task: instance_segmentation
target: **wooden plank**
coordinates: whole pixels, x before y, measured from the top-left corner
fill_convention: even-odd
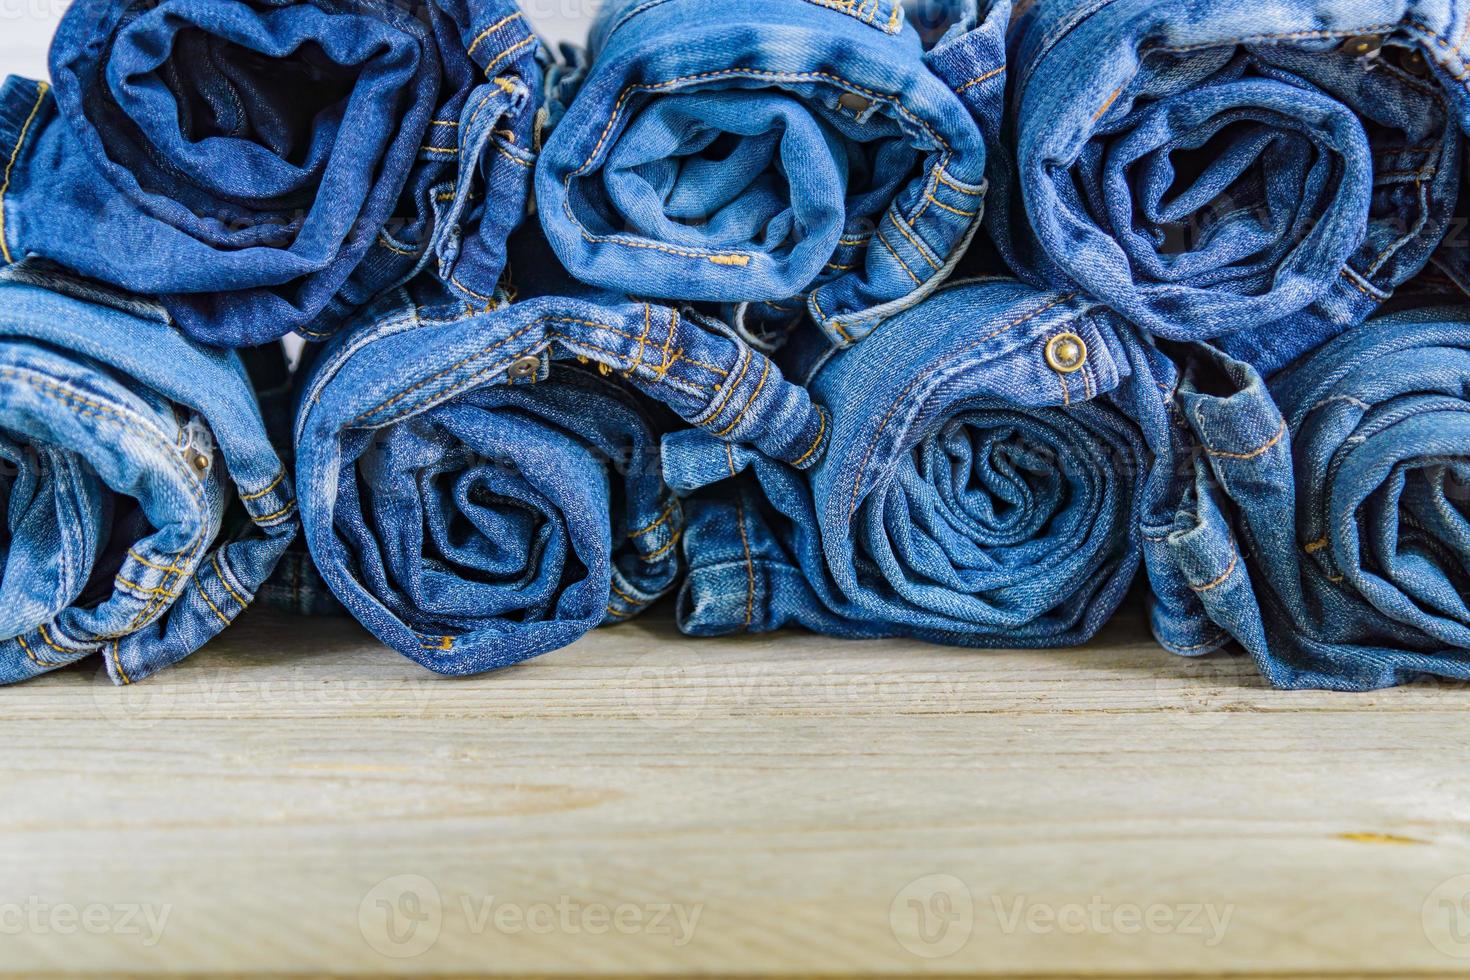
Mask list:
[[[1470,837],[1470,690],[1432,683],[1373,695],[1268,692],[1238,659],[1175,660],[1148,641],[1134,612],[1089,649],[981,654],[906,643],[846,643],[799,635],[693,643],[652,619],[600,632],[570,650],[488,677],[449,681],[424,673],[346,623],[253,615],[199,656],[143,685],[115,690],[88,665],[5,691],[0,727],[0,970],[26,975],[65,971],[606,972],[844,973],[909,970],[1003,974],[1440,974],[1470,968]]]

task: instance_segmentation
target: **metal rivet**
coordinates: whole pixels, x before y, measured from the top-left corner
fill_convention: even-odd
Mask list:
[[[1046,358],[1049,365],[1055,370],[1061,373],[1072,373],[1080,370],[1086,361],[1087,349],[1082,338],[1072,333],[1065,333],[1053,337],[1048,343],[1046,349]]]
[[[195,453],[192,457],[191,462],[194,468],[201,473],[205,473],[210,469],[211,463],[210,458],[201,453]]]
[[[862,113],[871,107],[872,101],[856,93],[850,92],[843,92],[839,97],[839,104],[855,113]]]
[[[1426,77],[1429,73],[1429,66],[1421,50],[1414,48],[1400,48],[1398,54],[1397,63],[1400,68],[1409,74],[1420,77]]]
[[[526,355],[516,360],[508,369],[509,377],[514,380],[523,380],[535,377],[540,369],[541,363],[540,358],[535,355]]]
[[[1382,48],[1384,38],[1378,35],[1360,35],[1349,38],[1342,46],[1342,50],[1353,56],[1362,57],[1374,54]]]

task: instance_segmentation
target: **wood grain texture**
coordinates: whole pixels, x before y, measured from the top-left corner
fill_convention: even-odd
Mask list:
[[[345,623],[252,615],[202,654],[142,685],[114,690],[91,665],[0,692],[0,970],[16,974],[135,971],[759,973],[981,972],[1002,975],[1447,974],[1470,966],[1470,688],[1432,683],[1373,695],[1268,692],[1239,658],[1174,659],[1147,641],[1135,612],[1086,650],[979,654],[906,643],[844,643],[797,634],[693,644],[656,619],[603,630],[571,649],[489,677],[450,681],[426,674]]]

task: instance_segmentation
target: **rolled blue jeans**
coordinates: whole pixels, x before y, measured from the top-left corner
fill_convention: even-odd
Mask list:
[[[0,92],[0,150],[9,162],[1,194],[0,258],[8,262],[35,254],[130,291],[159,296],[183,330],[203,342],[227,346],[256,345],[294,330],[315,338],[329,333],[356,307],[428,266],[472,301],[488,302],[503,266],[505,235],[523,217],[534,156],[534,115],[540,84],[536,42],[512,0],[435,0],[412,11],[387,3],[328,0],[288,3],[273,0],[78,0],[61,23],[50,54],[54,87],[13,77]]]
[[[987,224],[1018,275],[1046,288],[1081,288],[1156,335],[1176,339],[1221,338],[1220,346],[1270,372],[1365,317],[1424,265],[1449,225],[1461,181],[1464,130],[1470,110],[1463,84],[1470,5],[1461,1],[1365,0],[1349,3],[1302,0],[1262,6],[1214,0],[1037,0],[1020,14],[1009,37],[1012,84],[1005,139],[1015,152],[992,153],[994,189]]]
[[[14,683],[100,653],[114,682],[127,685],[182,659],[222,631],[248,606],[299,528],[292,482],[268,438],[249,378],[236,354],[203,347],[183,337],[158,303],[112,291],[30,260],[0,271],[0,585],[0,683]]]
[[[974,0],[930,0],[907,9],[897,0],[745,0],[735,5],[694,0],[610,0],[602,5],[590,38],[591,63],[576,95],[550,135],[535,178],[543,228],[564,265],[581,281],[671,300],[724,303],[730,323],[757,342],[774,344],[807,310],[835,346],[851,345],[883,319],[916,303],[947,278],[978,228],[986,189],[984,129],[998,128],[1004,81],[1003,37],[1010,4],[1001,2],[982,19]]]
[[[603,622],[619,622],[636,615],[673,587],[679,574],[684,511],[662,481],[658,435],[677,424],[695,424],[726,439],[751,439],[777,457],[803,462],[818,457],[826,422],[805,391],[784,381],[769,360],[716,323],[695,313],[583,290],[579,295],[540,295],[486,309],[400,290],[365,311],[357,325],[324,348],[301,386],[296,441],[307,541],[321,575],[343,605],[385,643],[435,672],[460,676],[506,666],[567,645]]]
[[[690,570],[677,607],[682,629],[698,637],[800,626],[843,637],[907,636],[980,648],[1078,644],[1093,635],[1117,609],[1142,562],[1139,529],[1150,502],[1168,491],[1152,484],[1156,442],[1168,446],[1164,404],[1151,372],[1156,353],[1113,314],[1075,295],[1040,292],[1011,280],[952,282],[918,307],[885,323],[863,342],[830,358],[810,384],[811,395],[831,412],[826,452],[806,473],[751,446],[729,446],[696,431],[675,432],[664,439],[664,465],[669,485],[688,496],[685,550]]]
[[[1369,690],[1408,682],[1422,676],[1470,679],[1470,405],[1470,312],[1460,306],[1405,311],[1377,318],[1342,335],[1266,383],[1250,366],[1201,347],[1183,374],[1179,405],[1200,449],[1192,466],[1192,488],[1166,544],[1223,639],[1232,637],[1249,651],[1266,677],[1277,687]]]

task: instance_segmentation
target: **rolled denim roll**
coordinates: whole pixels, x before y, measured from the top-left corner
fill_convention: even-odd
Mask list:
[[[186,657],[224,629],[250,604],[298,529],[293,483],[269,441],[249,378],[236,354],[196,345],[177,331],[157,302],[123,295],[29,260],[0,273],[0,539],[0,684],[20,681],[100,652],[114,682],[133,683]]]
[[[877,322],[918,302],[947,277],[977,230],[986,188],[983,128],[998,128],[1004,81],[1003,37],[1010,4],[996,4],[982,21],[975,0],[933,0],[908,11],[899,0],[745,0],[735,5],[686,0],[611,0],[601,6],[589,40],[591,61],[578,92],[550,135],[535,178],[542,225],[563,263],[581,281],[672,300],[727,303],[729,320],[747,336],[765,343],[808,310],[835,346],[846,346],[868,333]]]
[[[1167,542],[1178,568],[1217,625],[1218,645],[1232,637],[1248,650],[1271,683],[1280,687],[1368,691],[1428,676],[1470,678],[1470,445],[1470,310],[1457,306],[1404,311],[1377,318],[1343,335],[1265,383],[1250,366],[1202,348],[1181,379],[1180,409],[1201,449],[1190,472],[1193,488]]]
[[[1042,293],[1012,280],[949,284],[917,308],[884,323],[861,344],[833,356],[809,385],[814,398],[832,410],[826,453],[806,474],[750,446],[721,445],[702,432],[673,432],[664,441],[665,479],[688,497],[685,552],[690,571],[678,605],[681,628],[695,636],[774,630],[793,624],[845,637],[905,636],[974,647],[1063,645],[1085,641],[1116,611],[1140,565],[1139,529],[1146,505],[1168,488],[1154,488],[1152,442],[1168,438],[1163,400],[1151,374],[1154,352],[1113,314],[1072,294]]]
[[[993,150],[995,187],[987,223],[1019,275],[1043,287],[1083,289],[1154,334],[1175,339],[1222,338],[1221,345],[1269,373],[1366,316],[1424,265],[1449,225],[1460,184],[1467,107],[1463,42],[1470,25],[1470,3],[1405,0],[1244,4],[1213,0],[1035,0],[1019,15],[1010,37],[1013,90],[1007,127],[1014,154]]]
[[[658,436],[675,422],[668,409],[723,438],[749,439],[780,458],[807,461],[819,455],[826,420],[802,389],[784,381],[768,359],[697,313],[599,294],[538,296],[486,310],[459,302],[446,304],[416,286],[384,297],[320,353],[300,389],[296,438],[298,479],[313,489],[304,499],[306,539],[322,576],[342,604],[384,642],[435,672],[459,676],[507,666],[567,645],[598,625],[636,616],[676,584],[684,517],[661,477]]]
[[[468,299],[488,302],[504,261],[504,237],[525,213],[534,148],[534,114],[540,84],[536,42],[512,0],[434,0],[413,12],[390,3],[325,0],[81,0],[70,7],[51,47],[54,86],[12,77],[0,93],[0,152],[9,163],[4,176],[0,259],[38,255],[133,292],[159,296],[184,331],[204,342],[227,346],[255,345],[296,330],[318,335],[331,331],[357,307],[429,263]]]

